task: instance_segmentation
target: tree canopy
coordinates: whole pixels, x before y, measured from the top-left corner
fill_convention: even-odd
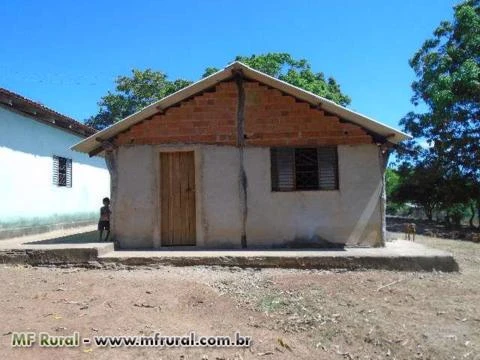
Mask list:
[[[410,112],[401,121],[405,131],[410,132],[417,140],[412,140],[399,150],[398,154],[403,164],[399,169],[403,183],[395,189],[393,196],[398,201],[410,201],[422,206],[430,218],[434,208],[442,210],[458,223],[467,206],[471,213],[470,224],[472,224],[475,205],[480,218],[480,28],[480,0],[467,0],[454,7],[453,21],[442,21],[433,34],[433,38],[426,40],[410,60],[410,64],[417,77],[412,86],[413,93],[412,102],[415,106],[422,104],[426,106],[426,112]],[[421,146],[418,140],[426,142],[430,146]]]
[[[165,73],[148,69],[146,70],[132,70],[131,76],[119,76],[115,81],[116,86],[114,92],[109,92],[98,101],[99,109],[97,114],[87,119],[86,124],[100,130],[114,123],[139,110],[147,105],[173,93],[192,83],[185,79],[169,80]],[[338,103],[346,107],[350,102],[350,98],[341,92],[339,84],[330,76],[327,80],[323,73],[313,71],[307,60],[303,59],[297,60],[287,53],[268,53],[263,55],[237,56],[235,60],[240,61],[255,69]],[[219,70],[213,67],[207,67],[204,72],[203,77],[210,75]]]
[[[234,61],[239,61],[257,70],[315,94],[326,98],[338,104],[345,106],[349,105],[351,101],[350,97],[342,93],[339,85],[334,78],[330,77],[327,80],[322,72],[314,72],[311,68],[310,63],[304,59],[297,60],[287,53],[266,53],[268,54],[245,56],[237,56]],[[213,68],[207,68],[204,73],[203,77],[210,75],[219,69]]]
[[[172,81],[168,80],[167,74],[149,69],[143,70],[133,69],[131,76],[119,76],[115,81],[116,85],[115,92],[109,92],[98,101],[99,109],[97,114],[87,119],[86,124],[100,130],[138,111],[144,107],[189,85],[191,82],[187,80],[179,79]]]
[[[472,175],[478,180],[480,173],[480,0],[468,0],[454,7],[454,18],[452,22],[443,21],[433,33],[433,38],[426,40],[420,50],[416,52],[409,62],[418,78],[412,85],[413,92],[412,103],[417,105],[423,102],[428,110],[423,113],[410,112],[401,122],[405,130],[417,137],[423,137],[432,146],[429,150],[423,152],[423,156],[434,156],[450,167],[457,167],[460,171]]]

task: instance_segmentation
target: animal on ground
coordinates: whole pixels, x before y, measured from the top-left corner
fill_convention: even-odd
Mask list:
[[[414,223],[404,223],[404,227],[405,239],[409,241],[415,241],[416,229],[416,224]]]

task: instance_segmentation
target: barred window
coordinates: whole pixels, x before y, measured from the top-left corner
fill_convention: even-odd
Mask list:
[[[320,147],[318,148],[271,148],[271,169],[272,191],[328,190],[334,190],[338,189],[338,159],[336,147]]]
[[[57,156],[53,155],[53,184],[57,186],[63,187],[67,187],[72,188],[72,160],[67,158]]]

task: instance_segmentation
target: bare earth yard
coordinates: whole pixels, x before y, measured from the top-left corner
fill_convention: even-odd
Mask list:
[[[418,236],[418,241],[429,246],[453,252],[461,268],[460,273],[419,273],[376,271],[311,271],[272,269],[263,270],[196,267],[188,268],[119,268],[90,270],[75,268],[37,268],[17,266],[0,266],[0,358],[9,359],[204,359],[480,359],[480,244]],[[236,331],[253,338],[253,346],[248,349],[205,348],[201,349],[119,348],[102,348],[84,345],[74,349],[11,348],[11,331],[46,331],[52,334],[68,335],[77,330],[84,337],[98,335],[148,335],[155,331],[168,335],[183,335],[193,330],[202,335],[231,335]]]

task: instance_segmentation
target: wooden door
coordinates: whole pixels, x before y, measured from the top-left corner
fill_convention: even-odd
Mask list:
[[[195,198],[195,175],[194,152],[172,152],[160,154],[160,171],[161,237],[162,246],[178,246],[195,245],[196,241],[196,221]]]

